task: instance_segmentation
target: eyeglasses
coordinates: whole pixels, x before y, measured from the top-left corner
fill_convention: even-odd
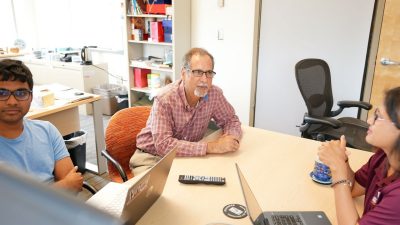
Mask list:
[[[14,91],[12,91],[5,89],[0,89],[0,101],[6,101],[11,97],[9,96],[13,95],[15,99],[19,101],[23,101],[28,100],[32,92],[33,91],[31,91],[27,89],[18,89]]]
[[[377,120],[382,121],[388,121],[388,120],[381,117],[380,114],[379,110],[377,107],[374,112],[374,119],[372,125],[374,125]],[[391,120],[390,122],[393,124],[394,124]]]
[[[205,74],[207,78],[213,78],[216,74],[217,73],[211,70],[206,71],[200,70],[191,70],[188,68],[186,68],[188,72],[190,72],[194,75],[192,76],[198,77],[202,77],[204,73]]]

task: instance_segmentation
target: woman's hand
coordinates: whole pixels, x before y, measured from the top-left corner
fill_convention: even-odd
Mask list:
[[[329,167],[332,173],[332,176],[335,180],[337,173],[345,177],[339,177],[339,179],[343,179],[347,177],[347,166],[346,164],[348,157],[349,154],[346,149],[346,142],[345,137],[343,134],[340,139],[341,140],[327,141],[322,143],[321,145],[318,149],[318,155],[320,160]]]

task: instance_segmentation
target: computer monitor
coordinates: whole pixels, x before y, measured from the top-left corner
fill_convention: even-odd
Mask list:
[[[55,224],[60,225],[68,225],[72,224],[81,225],[112,225],[123,224],[120,220],[95,208],[84,203],[67,193],[35,180],[28,176],[5,164],[0,162],[0,217],[1,224],[14,225],[28,224],[33,225]]]

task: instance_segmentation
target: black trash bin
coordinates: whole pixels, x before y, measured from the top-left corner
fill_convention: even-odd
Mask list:
[[[121,95],[117,95],[116,97],[118,105],[118,110],[125,109],[123,108],[127,108],[129,107],[128,100],[128,96],[127,94],[123,94]]]
[[[63,137],[64,141],[68,150],[73,163],[76,166],[78,166],[78,171],[82,173],[86,172],[85,162],[86,164],[86,138],[87,132],[81,130],[65,136]]]

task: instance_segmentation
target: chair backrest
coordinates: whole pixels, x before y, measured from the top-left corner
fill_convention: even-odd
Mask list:
[[[329,116],[333,105],[333,101],[331,83],[331,76],[329,67],[327,63],[323,60],[319,59],[310,58],[308,59],[304,59],[298,62],[295,66],[295,70],[296,80],[299,88],[308,110],[308,114],[312,116]]]
[[[115,160],[119,162],[126,173],[129,180],[133,175],[129,167],[129,161],[136,149],[136,139],[137,135],[145,126],[150,113],[151,107],[149,106],[134,106],[136,107],[126,108],[121,110],[117,112],[111,117],[108,125],[105,132],[105,136],[106,148],[108,152]],[[122,182],[122,179],[119,174],[117,169],[109,162],[107,162],[109,175],[111,180],[115,182]]]

